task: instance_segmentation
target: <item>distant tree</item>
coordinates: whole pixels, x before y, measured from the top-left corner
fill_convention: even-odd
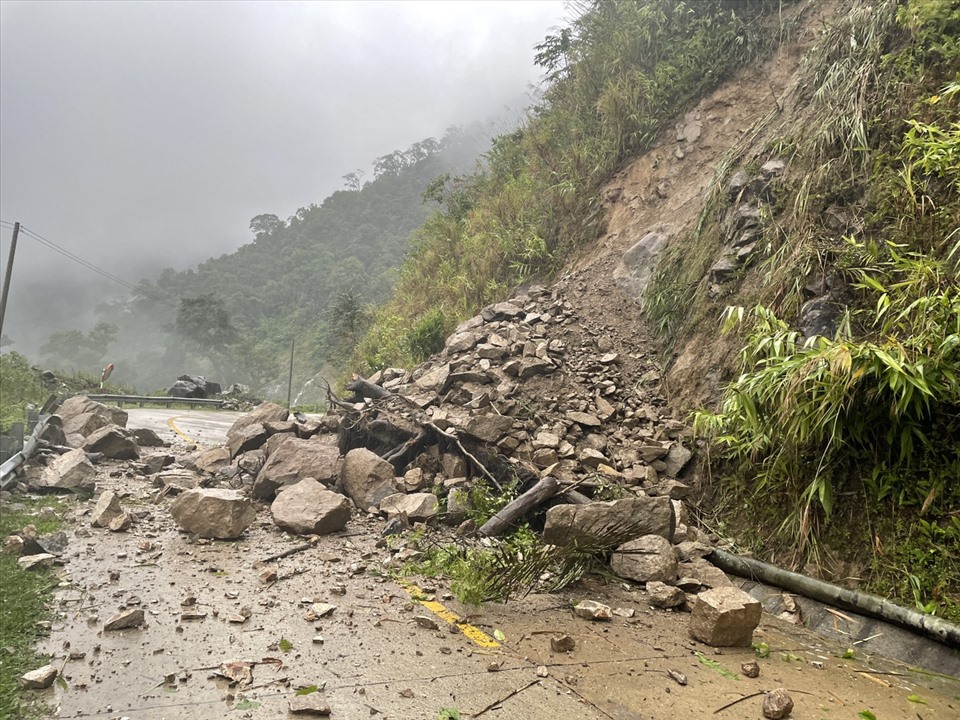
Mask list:
[[[358,192],[362,189],[362,181],[364,173],[361,169],[357,169],[356,171],[348,173],[341,178],[345,181],[345,188],[351,191]]]
[[[223,301],[209,293],[198,297],[181,299],[175,323],[175,333],[193,346],[200,354],[223,353],[238,337],[237,331],[231,323],[228,312]]]
[[[249,227],[258,241],[263,237],[271,235],[284,227],[284,223],[276,214],[264,214],[260,214],[251,219]]]

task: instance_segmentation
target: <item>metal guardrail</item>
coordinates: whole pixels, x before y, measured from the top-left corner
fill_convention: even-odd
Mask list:
[[[123,407],[123,403],[136,404],[142,407],[147,404],[157,404],[170,407],[175,404],[185,404],[191,407],[222,407],[225,401],[216,399],[196,398],[186,398],[163,396],[110,395],[106,394],[91,394],[86,397],[98,402],[116,402],[119,407]]]
[[[16,480],[16,475],[13,474],[15,469],[27,460],[32,454],[37,444],[39,436],[43,433],[47,425],[50,415],[45,415],[41,419],[35,426],[33,431],[30,435],[24,442],[22,449],[0,465],[0,490],[4,490]]]

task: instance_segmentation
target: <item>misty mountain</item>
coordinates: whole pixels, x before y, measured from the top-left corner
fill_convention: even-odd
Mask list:
[[[450,129],[440,141],[430,138],[376,159],[370,180],[359,171],[344,176],[345,187],[318,203],[302,208],[285,220],[266,212],[249,221],[254,240],[236,250],[181,272],[167,267],[153,280],[141,280],[132,298],[98,304],[96,326],[87,332],[76,330],[53,333],[40,350],[46,365],[96,374],[106,361],[117,365],[113,380],[150,392],[163,388],[182,373],[205,374],[225,385],[239,381],[260,390],[268,384],[279,397],[285,390],[286,365],[291,341],[296,342],[296,373],[301,382],[326,367],[331,380],[346,360],[356,334],[364,329],[372,305],[382,303],[392,291],[397,270],[410,245],[410,237],[433,209],[422,197],[432,180],[471,171],[490,134],[478,125],[467,129]]]

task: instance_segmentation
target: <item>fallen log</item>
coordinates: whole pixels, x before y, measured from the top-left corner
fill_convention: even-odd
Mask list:
[[[515,526],[517,521],[534,509],[560,492],[561,486],[555,477],[547,476],[539,481],[529,490],[518,497],[503,508],[487,521],[478,531],[480,535],[490,537],[499,535]]]
[[[712,563],[726,572],[779,587],[827,604],[861,613],[870,617],[878,618],[914,630],[953,648],[960,648],[960,627],[937,617],[899,606],[882,597],[863,592],[850,590],[752,559],[740,557],[715,548],[708,558]]]

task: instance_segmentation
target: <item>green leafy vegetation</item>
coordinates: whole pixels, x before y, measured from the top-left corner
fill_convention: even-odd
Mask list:
[[[763,39],[777,36],[764,30],[763,18],[778,11],[778,4],[720,0],[701,0],[694,3],[671,0],[615,0],[580,4],[570,25],[537,46],[537,61],[547,73],[547,86],[522,128],[496,138],[485,156],[483,169],[472,176],[440,179],[429,187],[426,196],[440,205],[416,234],[412,251],[402,267],[392,300],[380,310],[358,349],[357,364],[368,370],[391,365],[411,366],[438,346],[431,341],[487,303],[501,298],[515,285],[550,274],[575,251],[597,237],[603,219],[598,190],[630,155],[647,148],[663,128],[705,90],[717,84],[733,68],[758,56],[764,49]]]
[[[937,0],[904,2],[850,3],[850,10],[829,27],[807,58],[808,106],[792,124],[775,128],[768,117],[750,135],[772,137],[768,150],[791,159],[791,171],[767,210],[764,259],[726,291],[740,302],[723,313],[724,330],[741,330],[740,375],[727,386],[718,408],[696,414],[696,430],[713,443],[714,472],[725,479],[718,512],[745,504],[750,508],[729,530],[754,550],[778,553],[792,563],[833,560],[839,547],[869,570],[867,588],[954,620],[960,617],[960,545],[955,529],[960,493],[960,267],[960,124],[957,120],[960,8]],[[715,259],[706,248],[717,238],[718,193],[696,232],[686,238],[686,257],[701,257],[703,262],[664,265],[649,307],[670,346],[703,331],[716,302],[707,299],[704,283],[690,280]],[[843,308],[835,335],[805,337],[793,327],[812,281],[830,276],[834,303]],[[681,318],[665,318],[663,312],[679,297],[701,310]],[[842,233],[825,220],[834,211],[849,219]],[[735,154],[722,170],[730,172]]]
[[[0,405],[0,432],[8,432],[13,423],[25,423],[27,418],[27,404],[39,405],[43,403],[43,389],[40,373],[31,367],[25,357],[15,352],[8,352],[0,355],[0,394],[2,398]]]
[[[19,676],[42,665],[47,661],[35,652],[34,643],[44,634],[39,622],[49,617],[47,605],[58,582],[52,569],[46,568],[25,571],[20,568],[16,557],[0,554],[0,643],[4,656],[0,666],[0,717],[31,719],[45,716],[44,708],[30,702],[29,696],[21,694]],[[61,508],[61,502],[53,498],[23,499],[16,505],[6,503],[0,515],[0,539],[32,523],[41,535],[59,529],[60,521],[55,513],[36,514],[43,507],[52,507],[55,511]]]

